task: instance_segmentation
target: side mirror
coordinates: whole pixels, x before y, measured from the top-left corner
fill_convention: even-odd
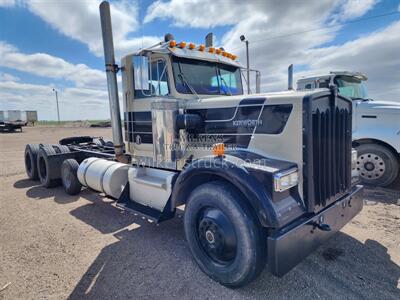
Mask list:
[[[134,81],[134,84],[135,90],[149,90],[149,62],[148,57],[144,56],[135,55],[133,58]]]

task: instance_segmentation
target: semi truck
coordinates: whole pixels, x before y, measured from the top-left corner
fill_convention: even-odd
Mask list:
[[[353,104],[353,122],[352,126],[353,134],[353,147],[358,151],[357,168],[360,174],[360,178],[363,184],[375,186],[387,186],[393,183],[399,175],[400,159],[400,102],[382,101],[376,100],[369,98],[366,87],[367,76],[359,72],[340,71],[316,76],[305,77],[297,80],[297,90],[310,90],[322,88],[328,88],[332,85],[336,85],[340,94],[351,99]]]
[[[40,181],[44,187],[63,186],[67,194],[78,194],[83,186],[102,193],[114,199],[117,207],[144,216],[158,224],[174,218],[178,209],[184,208],[183,229],[194,260],[205,274],[223,285],[233,288],[244,286],[256,278],[267,265],[273,275],[282,277],[318,247],[329,239],[362,210],[362,186],[358,184],[357,155],[351,144],[352,118],[352,104],[350,100],[338,94],[336,89],[320,91],[286,91],[274,93],[243,94],[241,67],[236,56],[209,42],[200,45],[175,41],[170,33],[158,44],[124,56],[119,66],[115,63],[109,3],[105,1],[100,4],[100,12],[112,127],[113,142],[87,136],[63,138],[57,145],[45,144],[27,144],[25,151],[25,165],[29,178]],[[117,71],[122,74],[124,123],[121,122],[116,75]]]

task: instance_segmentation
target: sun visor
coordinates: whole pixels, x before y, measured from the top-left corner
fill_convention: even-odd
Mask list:
[[[168,47],[167,49],[174,55],[178,57],[192,58],[195,59],[200,60],[217,62],[227,64],[234,66],[241,67],[242,69],[242,65],[238,62],[227,57],[225,57],[219,54],[211,53],[207,51],[207,47],[206,49],[202,51],[195,49],[192,50],[190,49],[175,47]]]

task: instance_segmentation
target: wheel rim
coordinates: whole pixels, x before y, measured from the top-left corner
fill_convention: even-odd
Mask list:
[[[72,176],[70,170],[67,168],[62,168],[62,181],[65,187],[68,188],[71,186],[71,180],[72,182],[71,178]]]
[[[237,241],[234,228],[228,217],[220,210],[216,208],[212,208],[208,207],[200,211],[197,224],[197,238],[200,246],[205,254],[214,261],[220,264],[229,264],[234,260],[237,250]]]
[[[361,177],[368,180],[377,179],[383,176],[385,172],[385,163],[384,161],[379,155],[371,153],[367,153],[360,155],[357,160],[357,170],[358,170]]]

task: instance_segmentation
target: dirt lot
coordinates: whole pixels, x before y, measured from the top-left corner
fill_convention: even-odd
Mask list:
[[[23,162],[23,152],[25,144],[42,142],[55,143],[62,137],[76,135],[89,135],[110,137],[111,129],[71,128],[26,128],[23,133],[0,134],[0,291],[0,299],[87,299],[156,299],[296,299],[308,298],[337,299],[400,299],[400,191],[386,189],[366,190],[364,210],[335,237],[321,247],[282,279],[274,278],[266,271],[255,282],[243,289],[230,290],[212,281],[201,272],[192,259],[184,237],[182,218],[177,218],[157,226],[129,213],[125,213],[111,206],[111,201],[89,191],[85,190],[78,196],[67,196],[61,188],[47,189],[39,187],[38,183],[26,179]]]

